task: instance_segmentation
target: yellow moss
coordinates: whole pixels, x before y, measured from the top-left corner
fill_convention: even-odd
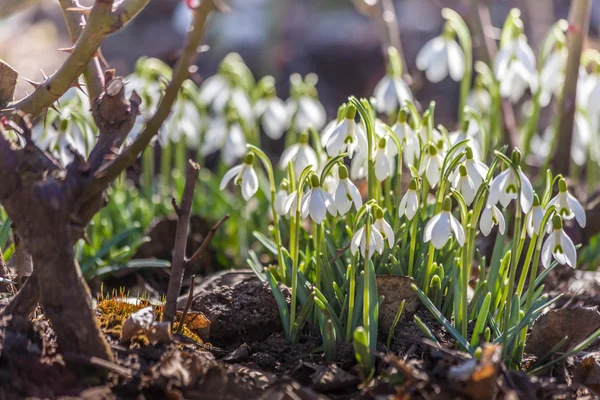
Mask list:
[[[98,300],[97,308],[98,312],[97,318],[102,329],[106,333],[116,337],[120,337],[122,328],[125,321],[131,314],[151,305],[147,298],[140,298],[133,304],[125,300],[127,294],[121,289],[118,294],[114,290],[111,296],[107,296],[101,295]],[[210,326],[210,322],[204,315],[197,313],[191,313],[186,316],[186,320],[182,330],[182,335],[200,343],[206,343],[199,335],[207,337],[207,333]],[[131,341],[143,345],[149,345],[146,335],[140,334]],[[161,320],[164,307],[160,306],[154,306],[155,315],[157,320]],[[173,328],[173,332],[177,331],[181,317],[181,312],[177,312],[176,319]]]

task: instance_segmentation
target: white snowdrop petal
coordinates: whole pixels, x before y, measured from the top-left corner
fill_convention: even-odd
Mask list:
[[[309,213],[312,220],[317,223],[321,223],[325,217],[327,213],[327,209],[324,198],[322,194],[318,188],[312,189],[312,194],[310,198],[309,209]]]
[[[292,162],[297,155],[299,150],[300,150],[300,145],[298,144],[293,144],[283,151],[282,155],[281,155],[279,164],[281,169],[286,169],[289,163]]]
[[[452,214],[448,214],[451,227],[454,232],[456,238],[458,243],[461,247],[464,246],[465,240],[465,235],[464,230],[460,223],[459,222]]]
[[[357,231],[354,235],[351,242],[351,252],[352,254],[356,254],[361,244],[361,240],[364,233],[365,228],[364,226],[357,230]]]
[[[251,199],[254,194],[258,191],[258,179],[256,173],[253,168],[250,166],[243,170],[242,174],[242,178],[241,187],[243,198],[247,201]]]
[[[221,191],[225,189],[226,188],[228,183],[242,170],[244,164],[240,164],[235,166],[227,171],[224,175],[221,181],[220,185],[220,189]]]
[[[482,234],[487,237],[491,232],[493,225],[493,221],[492,210],[490,206],[489,206],[484,209],[484,210],[481,215],[479,227]]]
[[[555,237],[555,233],[553,231],[553,233],[549,235],[544,244],[542,248],[541,257],[542,263],[545,268],[549,268],[551,263],[553,249],[554,249],[556,241]]]
[[[521,181],[521,187],[520,200],[521,206],[523,213],[527,214],[533,205],[534,195],[533,189],[531,184],[529,180],[525,174],[519,169],[519,174]]]
[[[450,218],[449,213],[445,212],[441,212],[441,216],[433,228],[431,236],[431,240],[433,244],[436,249],[441,249],[445,245],[449,238],[452,230],[451,222]]]
[[[450,76],[454,81],[459,82],[463,77],[465,69],[465,64],[464,55],[460,46],[453,40],[448,40],[447,45],[448,67]]]
[[[577,264],[577,254],[576,249],[572,241],[566,233],[562,230],[560,230],[560,236],[561,246],[568,265],[573,268],[576,268]]]
[[[569,207],[572,211],[575,216],[575,218],[579,225],[583,228],[586,226],[586,214],[584,209],[580,202],[573,196],[567,192],[567,198]]]
[[[433,230],[435,226],[441,218],[441,214],[438,214],[434,216],[426,223],[424,230],[423,236],[423,240],[424,242],[428,242],[432,240]]]

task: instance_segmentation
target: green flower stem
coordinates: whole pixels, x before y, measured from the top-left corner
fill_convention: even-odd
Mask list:
[[[507,334],[509,325],[512,304],[516,270],[519,259],[517,254],[514,254],[512,258],[508,277],[508,285],[505,293],[507,293],[506,304],[504,309],[503,331],[502,340],[504,348],[504,352],[506,352],[506,342],[508,338]],[[517,239],[521,226],[521,210],[519,197],[517,197],[515,211],[515,222],[513,234],[513,242]],[[519,184],[519,193],[521,189]]]
[[[536,247],[537,238],[537,234],[534,234],[530,241],[528,250],[524,264],[522,268],[521,274],[517,288],[517,294],[520,298],[524,287],[526,277],[529,271],[533,254]],[[531,279],[530,282],[534,282]],[[537,273],[537,269],[535,272]],[[524,309],[527,310],[527,308]]]
[[[408,276],[413,277],[414,262],[414,258],[416,243],[417,227],[418,215],[415,215],[410,223],[411,223],[411,236],[409,253]]]
[[[529,117],[526,125],[523,140],[523,156],[526,157],[528,156],[531,150],[531,142],[535,133],[536,133],[539,125],[539,121],[541,109],[540,100],[541,90],[538,90],[536,94],[532,97],[532,113]]]
[[[323,224],[318,224],[314,223],[313,228],[315,232],[315,250],[316,264],[315,262],[316,280],[315,285],[318,290],[321,291],[321,272],[322,267],[321,258],[321,246],[323,239],[324,235],[323,228]]]
[[[367,163],[368,172],[367,177],[368,191],[367,200],[376,199],[377,181],[375,177],[374,157],[374,134],[374,123],[372,110],[368,101],[363,99],[362,102],[352,96],[349,100],[356,108],[366,127],[367,145],[367,154],[368,158]]]
[[[365,247],[366,257],[364,259],[364,274],[363,297],[363,326],[367,334],[369,347],[371,347],[372,341],[377,339],[370,336],[370,292],[371,291],[370,284],[371,279],[370,277],[371,269],[369,265],[371,255],[369,250],[370,244],[370,235],[372,227],[371,222],[372,224],[370,213],[370,209],[367,215],[365,227]]]
[[[347,323],[346,332],[346,342],[350,343],[352,340],[352,334],[353,318],[355,301],[356,289],[356,258],[353,254],[351,257],[351,262],[349,270],[349,302]]]
[[[426,267],[423,285],[423,290],[426,295],[428,294],[430,283],[431,272],[432,272],[435,249],[431,240],[428,247],[428,259]]]

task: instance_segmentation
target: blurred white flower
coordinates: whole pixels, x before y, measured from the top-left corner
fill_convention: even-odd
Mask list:
[[[364,226],[357,230],[353,237],[351,241],[351,250],[352,254],[356,254],[359,248],[364,259],[369,259],[376,251],[380,254],[384,253],[383,252],[384,246],[384,241],[383,237],[379,231],[372,226],[371,226],[369,238],[369,246],[367,251],[366,241],[367,243],[366,227]]]
[[[318,99],[304,95],[296,99],[288,99],[286,106],[291,123],[291,127],[297,131],[302,132],[311,127],[318,131],[325,125],[326,119],[326,113],[324,108]]]
[[[534,234],[540,235],[541,226],[545,211],[541,206],[537,193],[534,198],[533,206],[531,210],[528,214],[525,222],[527,231],[529,237],[532,238]]]
[[[440,82],[449,75],[453,80],[457,82],[461,80],[465,71],[465,57],[462,49],[459,44],[455,41],[452,33],[445,31],[442,35],[428,41],[425,45],[419,52],[416,59],[416,65],[419,70],[424,71],[428,80],[434,83]]]
[[[245,154],[246,150],[246,141],[244,133],[238,122],[227,122],[224,118],[218,117],[214,117],[211,121],[205,134],[204,142],[200,150],[201,154],[205,156],[221,149],[221,158],[226,165],[230,165]]]
[[[283,100],[275,96],[257,100],[254,109],[255,114],[260,121],[262,127],[266,135],[271,139],[276,140],[282,137],[285,131],[289,128],[290,122],[286,104]]]
[[[304,132],[300,137],[299,143],[293,144],[283,151],[280,160],[280,168],[285,170],[290,162],[294,163],[295,174],[299,177],[303,170],[310,165],[312,165],[316,171],[318,164],[318,159],[316,153],[308,143],[309,137],[308,133]]]
[[[226,78],[218,74],[206,79],[200,86],[199,101],[205,105],[210,105],[214,113],[218,115],[223,115],[226,111],[227,106],[233,108],[246,123],[251,123],[255,120],[250,99],[246,92],[241,87],[232,86]]]
[[[494,72],[497,79],[500,83],[500,92],[503,97],[508,97],[514,103],[518,101],[523,95],[528,86],[532,93],[536,93],[539,87],[537,75],[535,55],[529,46],[525,35],[521,35],[517,38],[513,39],[500,49],[494,62]]]
[[[489,114],[492,106],[492,101],[491,96],[487,89],[480,87],[476,86],[468,95],[466,101],[466,106],[471,108],[481,116]]]
[[[540,74],[540,93],[539,102],[542,107],[546,107],[550,102],[553,95],[557,96],[562,88],[564,81],[564,71],[566,64],[568,53],[566,46],[558,46],[549,55],[541,69]]]
[[[408,101],[413,101],[413,96],[407,84],[399,77],[394,76],[388,73],[378,82],[374,90],[374,96],[376,100],[376,104],[377,112],[386,114],[388,116],[400,108]]]

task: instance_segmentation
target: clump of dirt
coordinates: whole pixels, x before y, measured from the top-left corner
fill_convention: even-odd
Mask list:
[[[277,304],[271,292],[269,285],[255,278],[238,283],[232,286],[215,286],[196,295],[191,306],[192,310],[203,313],[211,322],[211,342],[217,346],[224,347],[235,346],[245,342],[249,343],[267,339],[271,334],[282,331],[282,324]],[[281,287],[284,295],[289,301],[289,292],[287,288]]]

